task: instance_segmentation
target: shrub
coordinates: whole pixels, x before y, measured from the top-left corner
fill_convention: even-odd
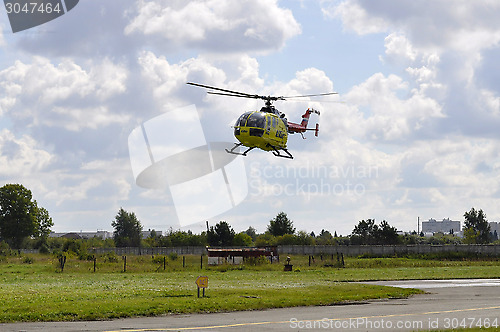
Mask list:
[[[264,256],[260,256],[258,257],[250,257],[245,260],[245,264],[248,265],[252,266],[256,266],[270,264],[270,262],[268,258]]]
[[[165,256],[157,255],[156,256],[152,256],[152,262],[155,263],[159,264],[163,264]]]
[[[50,253],[50,250],[47,244],[45,243],[44,243],[40,245],[39,249],[39,253],[43,254],[47,254]]]
[[[12,255],[12,253],[10,249],[10,247],[6,242],[2,241],[0,243],[0,256],[8,256]]]
[[[26,256],[23,260],[23,263],[26,264],[33,264],[33,258],[31,257]]]
[[[104,262],[115,263],[117,263],[119,260],[118,255],[113,251],[112,251],[103,255],[103,258]]]

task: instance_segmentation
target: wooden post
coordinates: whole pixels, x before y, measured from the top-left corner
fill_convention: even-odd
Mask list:
[[[203,269],[203,255],[201,255],[200,258],[200,269]]]
[[[66,261],[66,256],[61,256],[59,259],[60,266],[61,268],[61,272],[63,272]]]
[[[185,268],[185,256],[183,256],[183,268]]]
[[[93,262],[93,268],[95,274],[96,271],[96,258],[94,255]]]
[[[311,255],[309,255],[309,266],[311,266]]]
[[[164,272],[166,269],[166,256],[164,256],[163,265]]]
[[[124,262],[123,272],[126,272],[126,266],[127,256],[125,255],[126,256],[122,256],[122,258]]]

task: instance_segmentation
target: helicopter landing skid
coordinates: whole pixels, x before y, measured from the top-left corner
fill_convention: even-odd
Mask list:
[[[256,147],[251,147],[244,151],[243,153],[233,151],[235,150],[235,149],[240,147],[240,146],[244,144],[240,143],[235,143],[235,145],[230,149],[232,150],[225,149],[226,152],[231,154],[247,156],[247,152],[248,152],[255,148]]]
[[[283,150],[286,154],[287,155],[280,154],[280,150],[275,147],[271,145],[269,146],[274,150],[273,153],[275,156],[289,159],[293,159],[293,157],[287,149],[280,149]]]

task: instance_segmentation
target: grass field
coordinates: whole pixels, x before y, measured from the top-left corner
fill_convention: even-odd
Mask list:
[[[377,298],[406,297],[421,291],[351,283],[347,281],[410,279],[479,278],[491,278],[500,276],[500,262],[496,260],[472,261],[443,261],[395,258],[378,258],[364,259],[346,258],[344,268],[331,267],[337,264],[336,260],[317,260],[309,267],[307,256],[291,256],[291,262],[294,266],[293,272],[283,272],[283,263],[254,265],[206,267],[206,256],[204,267],[200,269],[200,256],[186,256],[183,268],[183,257],[167,257],[164,270],[163,257],[139,256],[128,256],[125,273],[123,257],[101,256],[97,258],[96,273],[92,261],[83,261],[69,257],[62,273],[57,257],[46,255],[24,255],[20,257],[4,257],[0,261],[0,322],[31,321],[92,320],[137,316],[197,312],[212,312],[242,310],[256,310],[265,308],[312,305],[326,305]],[[204,298],[198,298],[195,280],[201,274],[209,277],[209,287]]]

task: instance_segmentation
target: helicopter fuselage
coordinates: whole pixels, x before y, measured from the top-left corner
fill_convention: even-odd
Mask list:
[[[252,148],[256,147],[266,151],[281,149],[286,149],[288,134],[286,120],[275,113],[266,112],[262,111],[250,111],[241,115],[236,122],[234,128],[234,134],[237,140],[247,147]]]
[[[292,159],[293,157],[286,147],[287,144],[288,134],[300,133],[304,139],[303,133],[309,130],[315,130],[315,136],[318,136],[319,126],[317,123],[315,128],[306,128],[311,114],[315,113],[319,115],[319,111],[312,109],[308,109],[302,117],[301,124],[288,122],[284,114],[278,111],[272,104],[273,101],[284,100],[291,98],[316,97],[337,94],[336,92],[285,97],[281,96],[265,96],[225,89],[215,87],[191,82],[186,84],[209,89],[208,94],[255,99],[260,99],[265,101],[265,106],[259,111],[250,111],[241,115],[236,122],[234,128],[234,134],[240,143],[236,143],[231,149],[224,149],[227,153],[246,156],[248,152],[255,148],[261,149],[265,151],[271,151],[275,156]],[[239,149],[242,145],[248,148],[243,152],[239,152]]]

